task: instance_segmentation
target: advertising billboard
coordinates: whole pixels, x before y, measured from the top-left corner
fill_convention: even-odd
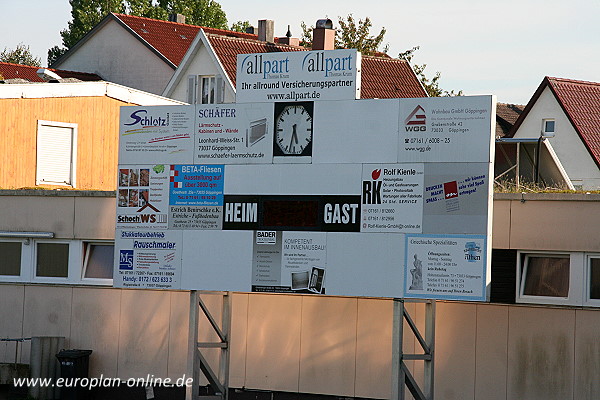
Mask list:
[[[320,51],[275,52],[256,54],[242,54],[237,56],[236,91],[236,103],[247,103],[289,101],[293,102],[300,101],[343,100],[360,98],[360,80],[361,54],[354,49],[338,49],[340,50]]]
[[[162,107],[122,107],[114,286],[121,287],[318,294],[384,297],[404,297],[485,301],[490,277],[493,137],[495,121],[495,99],[492,95],[453,98],[293,101]],[[161,125],[160,138],[149,127],[132,128],[132,121],[141,115],[168,120],[169,126]],[[175,144],[165,151],[165,142]],[[174,116],[182,123],[173,126]]]

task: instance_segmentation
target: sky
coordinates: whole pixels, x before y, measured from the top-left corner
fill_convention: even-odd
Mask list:
[[[446,90],[461,90],[467,95],[494,94],[501,103],[526,104],[545,76],[600,82],[600,0],[509,0],[499,1],[481,0],[375,1],[341,0],[289,2],[266,0],[255,2],[244,0],[220,0],[220,4],[227,15],[229,24],[239,20],[247,20],[256,26],[259,19],[271,19],[275,21],[275,36],[284,36],[289,24],[294,37],[301,37],[300,22],[313,26],[317,19],[330,18],[336,27],[338,18],[352,14],[357,19],[369,17],[373,23],[372,33],[377,34],[383,26],[387,29],[384,42],[389,44],[389,55],[395,57],[400,53],[415,46],[420,46],[412,62],[418,64],[427,64],[425,74],[432,77],[438,70],[441,74],[440,86]],[[30,46],[30,50],[46,65],[47,49],[61,44],[60,31],[66,28],[71,18],[69,0],[0,0],[0,51],[6,48],[13,49],[20,43]]]

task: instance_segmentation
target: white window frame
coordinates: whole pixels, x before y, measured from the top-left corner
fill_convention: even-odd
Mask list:
[[[552,137],[553,136],[554,136],[556,132],[556,120],[553,118],[544,118],[546,119],[542,119],[542,129],[541,129],[543,137],[544,136],[546,136],[546,134],[550,133]],[[547,122],[554,122],[554,130],[552,131],[548,131],[546,130],[546,126]]]
[[[225,87],[223,79],[220,75],[188,75],[187,99],[189,104],[219,104],[224,103],[224,93]],[[212,102],[210,101],[203,103],[202,99],[203,85],[204,79],[208,79],[209,85],[209,93],[212,87],[214,90],[214,98]]]
[[[32,254],[31,249],[31,241],[28,239],[21,239],[1,238],[0,242],[16,242],[21,243],[21,262],[20,275],[0,275],[0,282],[25,282],[29,280],[30,272],[31,258]]]
[[[38,120],[37,125],[36,152],[36,185],[46,185],[76,187],[76,177],[77,155],[77,147],[78,125],[74,123],[70,123],[42,120]],[[41,127],[48,126],[71,129],[72,131],[71,145],[70,180],[68,183],[62,182],[58,182],[44,181],[40,175],[40,163],[39,159],[40,153],[40,136],[39,134]]]
[[[589,306],[600,307],[600,299],[594,299],[590,298],[591,293],[591,259],[600,259],[600,253],[587,253],[585,259],[585,281],[584,296],[584,300],[583,305]]]
[[[77,257],[76,246],[73,246],[73,241],[69,240],[33,240],[32,243],[33,248],[32,249],[33,253],[34,253],[31,266],[31,281],[37,283],[53,283],[62,284],[69,283],[73,273],[73,269],[78,265],[76,261]],[[37,248],[38,244],[68,244],[68,252],[67,277],[53,277],[37,276],[37,267],[38,253]]]
[[[113,286],[113,279],[91,278],[85,278],[89,256],[89,252],[86,252],[86,246],[91,245],[112,245],[114,249],[114,241],[98,240],[81,240],[81,270],[79,276],[81,283],[88,285]],[[113,277],[114,275],[114,256],[113,258]]]
[[[22,243],[21,264],[20,276],[0,275],[0,282],[13,283],[37,283],[71,285],[112,286],[114,279],[85,278],[86,261],[85,248],[86,244],[107,245],[114,245],[114,240],[85,240],[77,239],[73,240],[67,239],[26,239],[0,238],[1,242],[18,242]],[[37,276],[37,245],[40,243],[63,244],[69,244],[67,277],[49,277]]]
[[[524,250],[517,253],[516,302],[521,303],[556,305],[581,305],[583,299],[584,277],[584,264],[585,256],[583,252],[564,252],[528,251]],[[527,257],[544,257],[569,258],[569,289],[567,297],[558,297],[544,296],[526,295],[523,293],[525,288],[525,277],[527,273]]]

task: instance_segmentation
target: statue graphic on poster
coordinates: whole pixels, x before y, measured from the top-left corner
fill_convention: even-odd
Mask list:
[[[418,259],[416,254],[414,254],[414,260],[413,264],[414,268],[410,270],[412,277],[412,281],[409,290],[423,290],[422,269],[422,261]]]

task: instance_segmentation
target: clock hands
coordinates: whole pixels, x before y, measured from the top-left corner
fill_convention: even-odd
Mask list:
[[[297,126],[297,124],[293,124],[292,127],[292,133],[290,141],[289,150],[292,151],[293,145],[293,141],[294,143],[294,140],[297,145],[299,143],[296,130]]]

